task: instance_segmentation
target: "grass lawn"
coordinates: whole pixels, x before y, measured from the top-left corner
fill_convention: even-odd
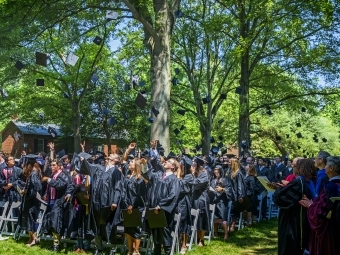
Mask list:
[[[219,255],[223,254],[234,255],[253,255],[257,254],[266,255],[272,255],[277,254],[277,219],[273,219],[269,221],[263,221],[259,224],[253,225],[253,227],[234,232],[229,234],[229,239],[226,243],[223,240],[217,239],[212,240],[210,244],[203,247],[194,247],[192,251],[186,254],[191,255],[197,254],[204,255]],[[26,247],[27,238],[23,238],[18,242],[16,242],[11,238],[5,241],[0,241],[0,254],[9,255],[13,254],[18,255],[33,255],[37,254],[39,255],[56,254],[47,250],[48,247],[52,246],[52,242],[42,240],[41,245],[33,247]],[[72,245],[69,245],[69,251],[62,250],[62,254],[77,254],[72,252]]]

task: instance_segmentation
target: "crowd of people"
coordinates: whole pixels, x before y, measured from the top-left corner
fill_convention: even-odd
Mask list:
[[[251,227],[259,217],[266,220],[267,204],[267,188],[274,189],[273,200],[280,209],[278,232],[278,254],[302,254],[307,251],[312,255],[328,254],[340,254],[340,245],[335,242],[339,240],[340,218],[340,158],[321,151],[315,159],[303,158],[288,159],[277,156],[272,159],[252,156],[246,153],[240,158],[228,154],[220,155],[191,156],[184,153],[180,155],[171,154],[163,156],[158,141],[152,141],[150,148],[142,152],[136,150],[136,144],[132,142],[123,154],[111,154],[106,157],[103,153],[92,155],[85,152],[83,143],[82,152],[57,157],[53,143],[49,144],[50,151],[47,156],[43,151],[37,155],[25,155],[16,164],[14,156],[9,155],[5,158],[0,152],[0,193],[2,202],[21,202],[21,207],[18,213],[20,231],[25,231],[29,234],[28,247],[38,245],[40,241],[37,232],[37,222],[41,203],[47,204],[47,208],[42,225],[42,232],[53,237],[53,251],[60,251],[61,236],[77,240],[74,252],[82,252],[90,248],[90,243],[94,241],[95,247],[93,254],[101,254],[104,250],[103,241],[113,244],[117,243],[117,226],[124,225],[122,212],[129,214],[137,212],[142,222],[139,226],[125,226],[124,231],[129,255],[138,255],[143,232],[153,237],[154,255],[160,255],[162,248],[167,255],[171,253],[172,233],[175,224],[174,215],[180,213],[179,231],[180,253],[186,254],[188,239],[192,232],[192,221],[191,208],[199,211],[196,228],[198,246],[204,246],[204,236],[211,231],[211,217],[209,205],[215,204],[213,235],[218,238],[220,228],[223,240],[228,240],[228,233],[235,231],[237,218],[242,212],[245,227]],[[144,210],[149,210],[156,214],[163,213],[166,220],[166,227],[150,228],[148,221],[153,220],[145,215]],[[268,182],[266,187],[258,181],[258,176],[265,176]],[[232,200],[231,219],[229,222],[228,202]],[[262,210],[258,210],[258,197],[262,194]],[[109,254],[115,254],[115,248],[111,248]]]

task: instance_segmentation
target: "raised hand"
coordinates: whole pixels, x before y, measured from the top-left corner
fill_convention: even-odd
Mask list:
[[[82,144],[81,142],[80,145],[83,153],[84,151],[85,153],[85,139]]]
[[[49,150],[54,150],[54,143],[52,142],[48,143],[47,146],[51,149]]]

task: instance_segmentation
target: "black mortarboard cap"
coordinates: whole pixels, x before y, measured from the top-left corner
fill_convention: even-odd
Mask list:
[[[65,150],[63,149],[56,154],[58,158],[59,157],[60,158],[64,156],[65,154]]]
[[[150,154],[149,150],[145,149],[147,150],[145,150],[141,153],[141,157],[146,157],[150,156]]]
[[[214,137],[212,137],[214,136],[210,137],[210,143],[214,143],[215,141]]]
[[[65,92],[63,92],[63,97],[65,98],[69,98],[69,95]]]
[[[176,136],[180,133],[180,131],[177,127],[175,130],[172,131],[174,132]]]
[[[279,141],[283,139],[279,136],[276,136],[276,140]]]
[[[176,75],[179,75],[180,71],[180,69],[179,68],[175,68],[174,70]]]
[[[193,161],[197,163],[197,165],[202,166],[206,163],[206,161],[199,157],[194,157]]]
[[[314,134],[314,137],[317,138],[317,136],[318,135]]]
[[[236,87],[235,92],[237,94],[241,94],[242,92],[242,88],[240,87]]]
[[[159,110],[153,106],[151,110],[152,110],[152,111],[156,118],[158,116],[159,112]]]
[[[150,117],[149,119],[148,117],[148,121],[151,123],[154,123],[154,118]]]
[[[131,89],[130,85],[129,84],[125,84],[124,86],[124,90],[127,91]]]
[[[33,154],[27,154],[29,155],[25,155],[23,158],[23,163],[32,163],[32,165],[37,162],[36,161],[36,159],[40,156]]]
[[[176,18],[180,18],[183,17],[183,12],[180,10],[178,10],[174,12]]]
[[[36,85],[39,86],[44,86],[44,79],[36,79]]]
[[[143,94],[139,92],[135,100],[136,105],[138,106],[142,109],[144,109],[146,105],[147,101],[147,100],[143,95]]]
[[[324,142],[327,142],[327,139],[326,138],[322,138],[323,143]]]
[[[42,121],[44,118],[44,114],[43,113],[39,113],[39,117]]]
[[[19,71],[23,69],[24,68],[24,64],[20,61],[18,60],[15,65],[15,66]]]
[[[5,89],[1,89],[1,95],[3,99],[4,97],[4,99],[8,97],[8,95]]]
[[[306,112],[306,108],[304,107],[302,107],[301,110],[302,112]]]
[[[82,152],[77,155],[80,157],[82,157],[86,160],[90,158],[91,158],[91,154],[84,152]]]
[[[215,146],[212,146],[211,151],[213,154],[217,154],[219,150],[219,148]]]
[[[286,138],[288,139],[289,138],[289,134],[286,134]]]
[[[96,36],[93,41],[96,45],[100,45],[102,41],[102,38],[98,36]]]
[[[140,87],[146,86],[144,85],[146,84],[145,81],[140,81],[139,84]]]
[[[219,142],[218,145],[219,148],[222,148],[223,147],[223,143],[221,142]]]
[[[202,98],[203,105],[204,104],[206,104],[211,102],[211,99],[210,95],[208,95],[204,98]]]
[[[109,110],[105,108],[103,108],[102,113],[103,115],[107,115],[109,112]]]
[[[301,147],[299,146],[296,147],[299,149],[301,149]]]
[[[272,115],[273,114],[271,110],[267,110],[266,112],[268,115]]]
[[[314,142],[318,143],[319,140],[316,138],[312,139],[314,140]]]
[[[223,136],[221,134],[218,138],[220,141],[223,140]]]
[[[296,123],[297,128],[298,127],[301,127],[301,123],[297,122],[299,123]]]
[[[220,124],[222,124],[224,121],[224,119],[221,119],[217,122]]]
[[[180,130],[184,130],[186,127],[183,125],[181,125]]]
[[[180,109],[176,112],[179,114],[183,116],[185,115],[186,111],[184,109]]]
[[[99,76],[97,74],[93,74],[91,78],[91,80],[94,84],[95,83],[99,80]]]
[[[48,133],[51,134],[52,137],[56,137],[57,135],[57,133],[55,129],[51,127],[48,127]]]
[[[176,158],[176,155],[172,152],[170,152],[166,158],[166,159],[175,158]]]
[[[221,94],[220,97],[221,100],[223,100],[227,98],[227,95],[225,94]]]
[[[36,64],[46,67],[47,65],[47,58],[48,58],[46,54],[44,53],[36,52]]]
[[[302,138],[302,134],[300,132],[296,134],[297,138]]]
[[[107,119],[107,124],[110,126],[112,126],[116,124],[116,122],[115,117],[111,117]]]
[[[191,166],[193,165],[192,162],[192,161],[189,157],[185,156],[183,158],[184,163]]]
[[[171,81],[173,85],[178,85],[178,78],[174,77]]]

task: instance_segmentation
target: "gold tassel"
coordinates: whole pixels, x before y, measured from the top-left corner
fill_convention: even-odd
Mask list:
[[[327,215],[326,218],[329,219],[330,219],[332,215],[332,211],[330,210]]]

